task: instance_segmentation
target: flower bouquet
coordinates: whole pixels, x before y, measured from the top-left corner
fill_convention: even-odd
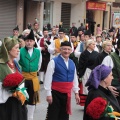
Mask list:
[[[6,89],[10,90],[11,93],[12,91],[12,96],[17,98],[17,99],[21,101],[22,105],[24,104],[25,100],[28,100],[29,96],[28,95],[25,87],[23,87],[25,86],[21,84],[24,82],[24,79],[22,75],[18,72],[10,74],[9,74],[4,78],[3,83],[3,87]]]
[[[87,107],[86,110],[86,114],[93,118],[93,119],[98,120],[103,117],[107,117],[114,118],[116,120],[120,119],[117,117],[120,117],[120,113],[114,111],[113,107],[109,105],[109,102],[105,99],[101,97],[96,97],[98,98],[93,99]]]
[[[22,75],[18,72],[9,74],[4,78],[3,83],[3,87],[7,89],[11,89],[16,87],[23,82],[23,78],[24,79]]]

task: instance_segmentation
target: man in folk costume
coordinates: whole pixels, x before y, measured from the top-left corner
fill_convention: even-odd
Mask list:
[[[62,28],[60,29],[59,30],[59,38],[54,40],[53,43],[52,41],[48,48],[48,50],[51,55],[50,59],[51,57],[51,59],[58,55],[59,53],[60,55],[60,48],[61,42],[68,41],[68,40],[64,35],[64,29]]]
[[[40,88],[39,81],[37,75],[37,73],[41,66],[42,56],[40,50],[36,48],[34,48],[35,41],[34,36],[33,30],[31,30],[29,34],[25,37],[25,47],[20,49],[20,54],[18,59],[19,61],[20,66],[21,64],[22,70],[22,75],[24,76],[25,80],[25,85],[27,89],[27,91],[29,95],[29,101],[27,102],[28,114],[28,120],[33,120],[33,118],[35,107],[36,104],[39,103],[39,92]]]
[[[98,52],[101,53],[103,51],[102,46],[102,38],[100,34],[97,34],[96,37],[96,47],[98,48]]]
[[[70,36],[71,34],[75,34],[77,37],[78,33],[78,30],[76,26],[75,27],[75,23],[72,23],[72,26],[69,32]]]
[[[74,52],[76,48],[78,45],[77,36],[75,34],[71,34],[70,40],[73,46],[74,50],[70,55],[70,59],[72,59],[75,64],[77,70],[78,64],[78,58],[76,57],[75,56]]]
[[[37,41],[44,36],[43,35],[43,34],[41,30],[39,30],[39,23],[36,21],[33,25],[33,31],[35,36],[37,40]]]
[[[84,30],[83,32],[82,29],[79,29],[78,32],[77,41],[80,42],[81,40],[81,35],[84,34]]]
[[[50,39],[51,42],[58,38],[57,29],[54,27],[52,29],[52,33],[50,35],[49,33]]]
[[[80,39],[80,41],[77,46],[74,52],[76,58],[77,56],[78,59],[78,61],[81,54],[85,49],[85,35],[83,34],[81,34]]]
[[[19,29],[18,24],[13,30],[13,36],[12,34],[11,38],[15,37],[18,38],[19,34]]]
[[[114,29],[111,28],[109,31],[109,36],[110,40],[113,40],[114,34]]]
[[[39,45],[41,49],[42,57],[42,65],[40,70],[39,73],[40,84],[43,84],[44,79],[44,75],[46,71],[48,63],[49,63],[50,59],[50,53],[48,51],[48,46],[51,44],[49,35],[48,34],[48,29],[44,29],[43,32],[43,36],[45,37],[41,38],[41,39],[38,44],[39,44]]]
[[[72,88],[75,94],[76,103],[79,104],[80,98],[79,100],[78,90],[79,90],[78,86],[78,82],[75,65],[73,61],[70,58],[69,60],[69,56],[72,51],[71,43],[67,41],[61,43],[60,51],[60,55],[59,55],[51,60],[48,65],[45,78],[44,87],[47,92],[47,97],[46,99],[49,104],[48,108],[48,112],[46,120],[69,120],[69,114],[71,114],[71,102],[70,104],[71,98],[71,92]]]

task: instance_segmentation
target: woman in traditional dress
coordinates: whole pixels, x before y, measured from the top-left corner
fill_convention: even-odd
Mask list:
[[[80,105],[83,106],[84,106],[85,101],[86,99],[86,97],[88,93],[87,87],[86,89],[85,85],[86,81],[87,83],[87,79],[88,79],[92,69],[94,68],[94,63],[99,53],[95,51],[94,52],[95,47],[95,43],[94,41],[90,39],[91,40],[87,40],[85,44],[86,49],[84,49],[86,50],[82,52],[79,59],[78,74],[80,82],[79,84],[80,90]]]
[[[17,57],[19,53],[19,44],[17,39],[13,38],[5,38],[2,42],[2,44],[0,54],[1,54],[0,57],[0,120],[27,120],[27,112],[26,107],[24,104],[26,97],[25,97],[27,94],[25,89],[24,86],[23,76],[20,73],[20,68],[16,61],[13,59],[17,58]]]
[[[86,88],[87,86],[89,91],[86,101],[84,111],[84,115],[83,120],[118,120],[114,118],[118,115],[119,117],[120,115],[120,107],[117,100],[113,94],[111,92],[108,87],[109,85],[110,87],[113,78],[112,73],[112,69],[109,67],[102,64],[94,68],[90,75],[90,76],[86,84]],[[98,99],[100,99],[96,102],[94,101]],[[108,107],[109,105],[109,109],[107,109]],[[104,105],[105,103],[106,105],[106,106]],[[103,102],[104,101],[106,102]]]

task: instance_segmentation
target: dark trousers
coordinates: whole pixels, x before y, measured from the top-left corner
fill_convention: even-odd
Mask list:
[[[66,110],[67,100],[67,94],[65,93],[61,93],[57,91],[53,90],[52,91],[53,103],[51,104],[49,104],[48,108],[47,119],[45,120],[69,120],[69,116]]]
[[[25,87],[27,88],[27,92],[29,96],[29,100],[25,102],[27,103],[25,104],[34,105],[33,103],[34,97],[34,91],[33,84],[32,80],[25,80]]]

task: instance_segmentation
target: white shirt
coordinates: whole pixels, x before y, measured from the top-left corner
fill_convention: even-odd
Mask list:
[[[48,50],[50,54],[54,54],[55,52],[55,40],[52,42],[51,43],[48,48]],[[60,39],[60,43],[63,42],[63,39]]]
[[[41,37],[37,43],[38,46],[37,46],[41,51],[42,49],[42,47],[40,47],[41,39],[43,38],[45,39],[43,40],[47,40],[47,38],[42,37],[42,38]],[[53,42],[51,38],[50,41],[51,42]],[[49,45],[48,44],[48,46],[49,46]]]
[[[55,40],[52,42],[51,43],[48,47],[48,51],[50,54],[50,59],[54,58],[55,57],[54,52],[55,54]],[[73,53],[74,49],[74,48],[72,43],[71,42],[72,50]],[[64,42],[63,39],[60,39],[60,43],[63,42]]]
[[[112,59],[109,55],[107,56],[103,59],[102,65],[103,64],[112,68],[114,67],[114,64]],[[120,56],[120,50],[119,52],[119,58]]]
[[[113,68],[114,66],[114,64],[112,59],[109,55],[107,56],[103,59],[102,64],[103,64],[109,67]]]
[[[0,47],[2,45],[2,41],[0,39]]]
[[[51,60],[48,65],[45,77],[44,86],[44,87],[47,92],[47,96],[51,96],[51,90],[52,78],[54,73],[55,65],[54,60]],[[79,89],[78,84],[78,80],[76,72],[76,68],[75,70],[73,84],[73,91],[76,93],[78,93]],[[64,60],[65,63],[68,69],[68,60],[67,60],[61,56]]]
[[[2,83],[1,81],[0,83],[0,104],[3,103],[5,103],[6,102],[8,98],[12,96],[12,93],[9,91],[3,88]]]
[[[37,46],[37,48],[40,48],[41,49],[37,41],[36,37],[33,38],[35,38],[35,42]]]
[[[50,42],[53,42],[54,41],[54,37],[58,37],[55,35],[53,36],[52,34],[51,37]]]
[[[76,48],[74,52],[75,58],[76,56],[79,60],[80,54],[81,56],[80,47],[82,42],[80,42]]]

